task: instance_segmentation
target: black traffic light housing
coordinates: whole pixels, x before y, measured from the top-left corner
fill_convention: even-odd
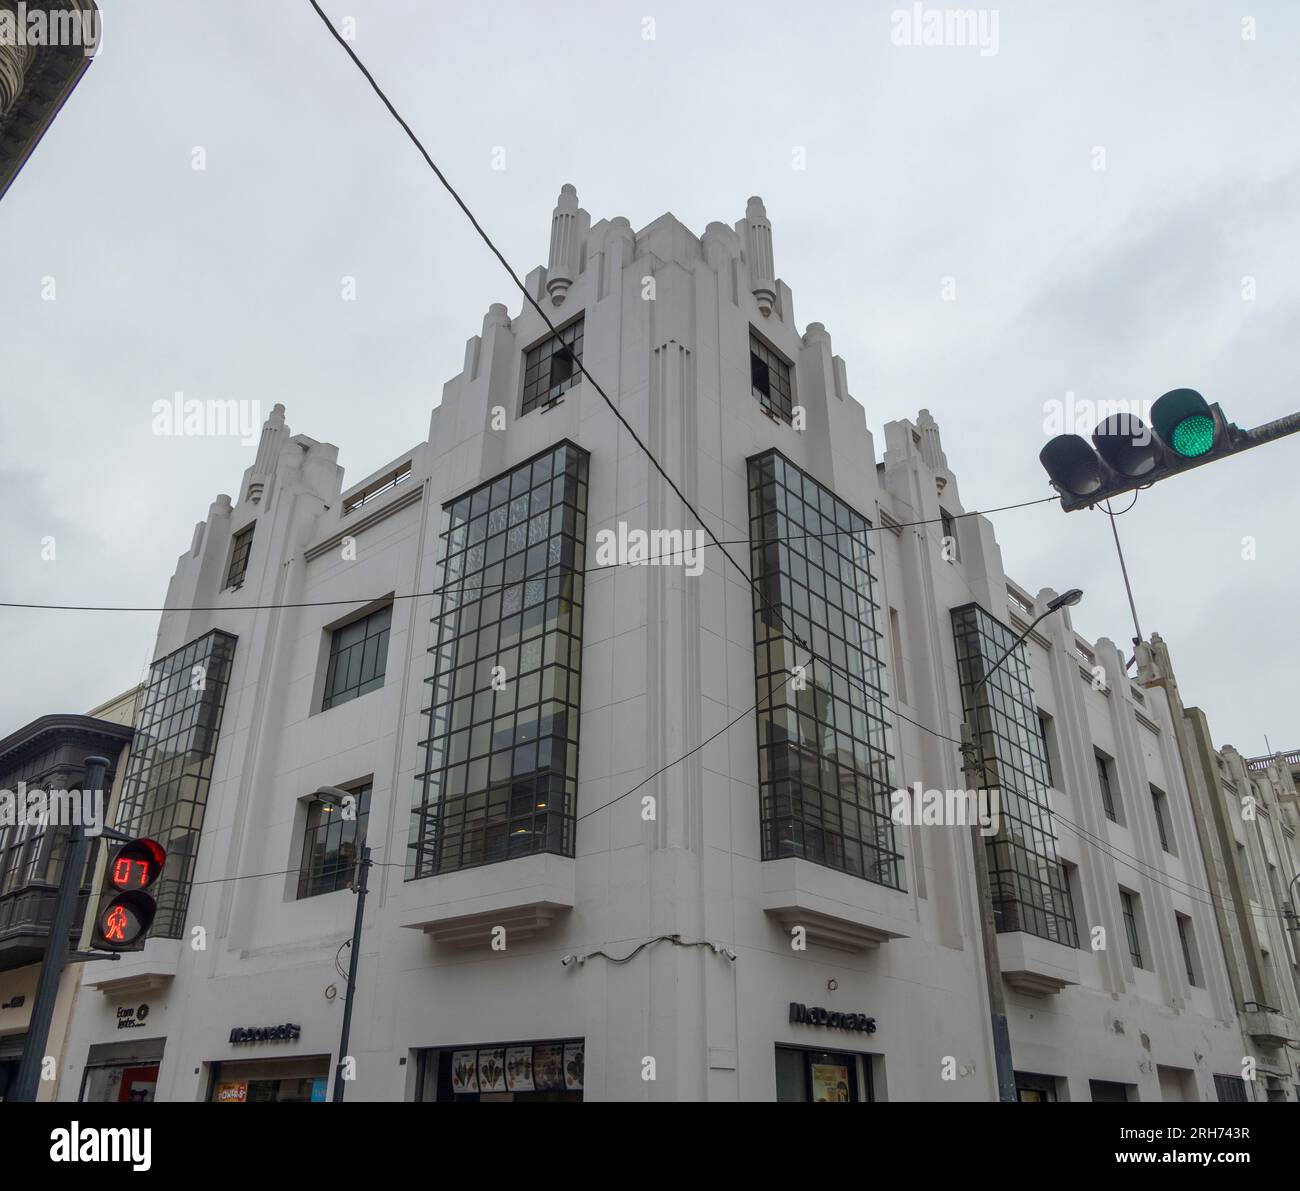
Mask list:
[[[106,887],[100,901],[93,930],[91,945],[94,949],[117,952],[140,950],[158,909],[154,897],[147,891],[161,875],[166,859],[165,849],[153,839],[139,838],[121,845],[110,857],[105,876]]]
[[[1178,389],[1166,393],[1153,404],[1150,427],[1134,415],[1122,413],[1109,416],[1094,429],[1091,446],[1081,435],[1065,434],[1052,438],[1040,452],[1040,459],[1067,512],[1090,507],[1111,497],[1140,488],[1253,445],[1235,425],[1228,424],[1218,404],[1211,405],[1194,389]]]

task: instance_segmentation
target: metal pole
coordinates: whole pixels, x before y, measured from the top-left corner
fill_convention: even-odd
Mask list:
[[[61,979],[69,953],[69,934],[72,929],[88,845],[82,824],[74,823],[70,827],[67,851],[64,857],[60,881],[20,1067],[12,1095],[15,1101],[34,1102],[37,1098],[48,1039]],[[100,791],[110,762],[102,756],[88,756],[84,760],[85,770],[82,791]],[[47,824],[47,830],[54,831],[54,824]]]
[[[986,847],[978,821],[971,823],[972,846],[982,940],[999,1098],[1000,1102],[1016,1102],[1017,1098],[1008,1024],[997,943],[997,936]],[[970,790],[979,790],[983,785],[976,756],[976,746],[970,724],[963,722],[961,731],[964,778]]]
[[[336,1068],[333,1097],[333,1102],[340,1103],[344,1101],[344,1064],[348,1053],[354,992],[356,984],[367,884],[368,871],[371,865],[370,848],[363,845],[357,869],[357,902],[353,933],[338,1062]]]

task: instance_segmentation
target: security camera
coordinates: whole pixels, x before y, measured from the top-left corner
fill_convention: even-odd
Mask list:
[[[573,954],[567,954],[561,959],[562,966],[568,967],[575,962],[576,958]]]
[[[731,961],[735,962],[737,958],[736,952],[728,947],[724,947],[722,950],[722,954]]]

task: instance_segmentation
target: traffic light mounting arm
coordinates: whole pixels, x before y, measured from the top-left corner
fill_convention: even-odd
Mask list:
[[[1065,434],[1052,438],[1039,455],[1066,512],[1092,507],[1115,496],[1145,488],[1162,480],[1300,431],[1300,411],[1246,431],[1228,422],[1217,404],[1210,406],[1193,390],[1173,390],[1154,404],[1152,428],[1131,415],[1118,415],[1103,422],[1092,435],[1096,450],[1081,435]],[[1177,421],[1166,427],[1171,406],[1181,409],[1180,422],[1200,422],[1197,432],[1210,435],[1209,444],[1197,455],[1180,448]]]

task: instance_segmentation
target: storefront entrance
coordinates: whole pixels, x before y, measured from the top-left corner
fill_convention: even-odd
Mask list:
[[[585,1072],[585,1047],[581,1038],[558,1041],[492,1044],[483,1046],[431,1049],[418,1052],[417,1101],[463,1103],[548,1101],[582,1102]]]
[[[329,1098],[331,1057],[326,1055],[287,1059],[274,1059],[211,1063],[207,1101],[215,1103],[311,1103],[326,1102]]]
[[[165,1044],[165,1038],[133,1040],[129,1042],[92,1045],[89,1049],[79,1097],[82,1102],[115,1103],[146,1103],[154,1101],[159,1071]]]
[[[873,1056],[848,1052],[833,1052],[784,1046],[776,1046],[777,1101],[782,1102],[867,1102],[873,1100],[872,1069]]]

